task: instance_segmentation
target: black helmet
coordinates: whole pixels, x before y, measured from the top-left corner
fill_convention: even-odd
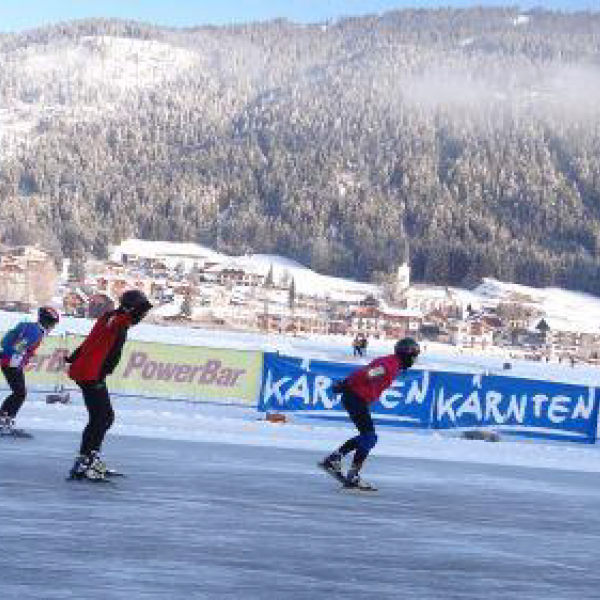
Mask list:
[[[404,368],[410,368],[414,363],[420,352],[420,346],[415,340],[409,337],[407,337],[400,340],[395,344],[394,351],[395,355],[399,358]]]
[[[43,306],[38,309],[38,320],[41,326],[46,329],[53,327],[59,322],[60,318],[58,311],[51,307]]]
[[[147,298],[144,293],[136,289],[132,289],[123,293],[120,299],[119,308],[122,310],[131,314],[133,318],[133,323],[138,323],[152,307],[152,305]]]
[[[120,307],[127,310],[137,309],[147,306],[149,311],[152,305],[148,300],[144,293],[136,289],[132,289],[124,292],[120,298]]]

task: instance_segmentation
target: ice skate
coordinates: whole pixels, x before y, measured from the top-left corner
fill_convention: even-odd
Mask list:
[[[377,488],[371,484],[365,481],[360,477],[359,472],[353,469],[350,469],[343,483],[343,490],[362,492],[372,492],[377,491]]]
[[[99,472],[103,474],[104,477],[123,477],[124,473],[113,468],[109,468],[106,464],[100,457],[99,453],[93,453],[95,469]]]
[[[77,457],[73,466],[69,473],[68,479],[73,480],[78,480],[98,482],[106,481],[106,466],[99,459],[96,453],[92,453],[91,455],[81,455]]]
[[[29,439],[33,437],[33,435],[21,429],[15,427],[15,420],[6,413],[0,413],[0,437],[25,438]]]
[[[345,478],[342,471],[342,466],[341,455],[335,453],[325,458],[325,459],[317,464],[318,466],[331,476],[344,484]]]
[[[6,412],[0,412],[0,435],[7,436],[11,435],[14,428],[14,419],[10,417]]]

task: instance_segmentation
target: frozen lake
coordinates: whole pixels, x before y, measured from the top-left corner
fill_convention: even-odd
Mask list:
[[[600,473],[568,470],[375,455],[368,464],[367,477],[382,489],[376,494],[359,496],[338,491],[337,484],[313,466],[323,453],[315,450],[111,435],[106,442],[107,462],[130,473],[112,487],[63,481],[78,443],[78,432],[37,430],[34,440],[0,439],[0,597],[4,600],[215,599],[264,600],[377,599],[597,599],[600,594],[600,510]]]

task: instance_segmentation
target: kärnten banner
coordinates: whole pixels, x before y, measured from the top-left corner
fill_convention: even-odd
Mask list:
[[[486,426],[527,435],[592,443],[596,440],[598,413],[598,396],[595,388],[591,387],[517,378],[417,370],[411,369],[396,380],[395,384],[371,407],[374,421],[402,426],[439,429],[481,427]],[[347,416],[338,397],[332,394],[331,387],[333,381],[344,377],[359,365],[309,361],[270,353],[265,355],[263,377],[259,402],[259,410],[300,411],[315,416],[338,418]]]

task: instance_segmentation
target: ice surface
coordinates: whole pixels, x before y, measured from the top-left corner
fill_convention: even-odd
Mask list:
[[[106,462],[130,474],[112,487],[64,481],[76,449],[86,413],[77,398],[72,406],[47,405],[34,397],[26,402],[18,423],[36,432],[33,440],[0,439],[0,597],[4,600],[216,599],[306,600],[331,599],[539,599],[598,598],[600,580],[596,567],[600,558],[599,465],[597,448],[513,441],[490,444],[380,428],[380,442],[366,466],[365,477],[379,486],[380,492],[366,496],[343,494],[333,480],[316,468],[317,459],[352,433],[351,427],[302,421],[281,425],[265,423],[251,409],[116,398],[117,424],[105,443]]]

